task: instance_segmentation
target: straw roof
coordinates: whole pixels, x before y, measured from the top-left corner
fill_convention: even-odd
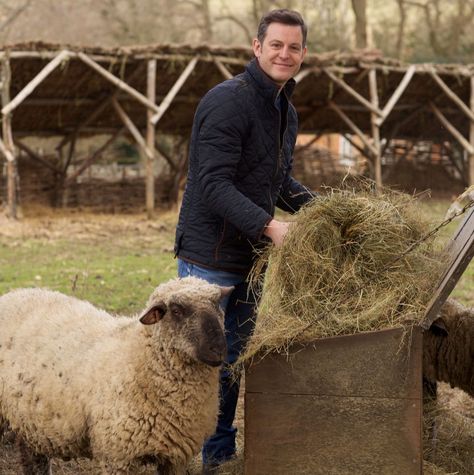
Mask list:
[[[66,134],[74,130],[77,125],[92,115],[97,106],[118,88],[81,59],[77,54],[82,53],[145,96],[147,86],[147,60],[157,59],[156,103],[160,105],[191,60],[197,56],[197,62],[191,74],[185,81],[157,126],[158,130],[167,133],[188,133],[197,103],[207,90],[224,79],[223,66],[233,75],[240,73],[252,55],[251,49],[244,47],[169,45],[154,45],[120,48],[78,47],[35,42],[5,46],[0,49],[1,58],[10,57],[12,80],[10,94],[12,100],[60,51],[67,50],[72,54],[53,70],[13,112],[12,130],[15,136],[28,135]],[[299,114],[302,132],[354,132],[329,103],[334,102],[363,132],[371,133],[371,110],[350,91],[337,81],[342,78],[349,88],[370,102],[368,72],[377,70],[378,110],[382,111],[409,70],[410,65],[382,57],[378,51],[360,51],[351,53],[308,54],[299,77],[299,83],[294,96],[294,102]],[[381,136],[388,136],[433,139],[451,138],[449,133],[434,116],[430,103],[434,104],[464,137],[469,138],[469,119],[441,88],[432,72],[469,107],[471,91],[470,78],[474,73],[474,65],[417,65],[414,74],[400,98],[381,126]],[[112,131],[124,125],[110,103],[103,111],[87,123],[81,134],[89,134]],[[137,127],[142,130],[146,127],[146,107],[123,90],[118,97],[119,102]]]

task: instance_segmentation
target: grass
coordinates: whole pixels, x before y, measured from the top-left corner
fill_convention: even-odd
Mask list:
[[[159,224],[149,222],[141,215],[126,216],[74,216],[73,223],[68,216],[41,216],[12,225],[4,232],[0,231],[0,294],[19,287],[45,287],[85,299],[110,312],[124,314],[138,312],[156,285],[177,275],[172,249],[175,221],[175,216],[167,215],[159,217]]]

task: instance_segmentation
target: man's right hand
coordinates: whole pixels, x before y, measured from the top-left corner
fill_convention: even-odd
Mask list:
[[[279,221],[274,219],[272,219],[266,226],[263,234],[271,239],[273,243],[276,247],[280,247],[292,223],[288,222]]]

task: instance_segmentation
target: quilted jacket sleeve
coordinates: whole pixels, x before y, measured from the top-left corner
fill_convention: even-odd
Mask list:
[[[247,236],[256,240],[260,239],[265,226],[272,218],[265,210],[258,206],[238,190],[233,183],[248,127],[248,118],[242,111],[243,109],[234,95],[216,93],[205,98],[201,105],[199,113],[199,126],[197,150],[199,164],[198,169],[198,178],[203,199],[207,202],[210,210],[229,222]]]
[[[277,206],[284,211],[291,213],[295,213],[305,204],[319,195],[319,194],[312,191],[307,188],[288,174],[287,174],[283,183],[280,193],[278,197]]]

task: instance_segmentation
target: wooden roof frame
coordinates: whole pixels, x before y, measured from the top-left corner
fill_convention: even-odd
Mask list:
[[[65,186],[99,158],[102,152],[121,134],[126,133],[133,137],[146,157],[147,181],[147,208],[150,216],[153,211],[153,188],[152,165],[158,155],[155,146],[157,132],[164,133],[189,134],[196,105],[206,91],[219,82],[241,72],[253,54],[251,48],[241,47],[152,45],[139,47],[111,49],[54,45],[36,42],[2,47],[0,51],[2,106],[2,137],[0,141],[0,153],[7,161],[7,216],[16,217],[15,175],[17,148],[22,149],[36,160],[40,159],[20,139],[29,135],[53,135],[61,137],[57,150],[70,146],[64,167],[57,170],[62,175]],[[382,57],[376,50],[348,53],[309,54],[295,79],[298,84],[293,99],[300,118],[300,131],[320,134],[331,132],[356,135],[362,144],[361,150],[373,162],[376,184],[381,186],[382,139],[403,138],[421,138],[436,141],[450,140],[458,142],[469,157],[469,183],[474,183],[474,65],[406,64]],[[67,169],[73,160],[75,142],[80,136],[107,133],[112,137],[72,174],[67,175]]]

